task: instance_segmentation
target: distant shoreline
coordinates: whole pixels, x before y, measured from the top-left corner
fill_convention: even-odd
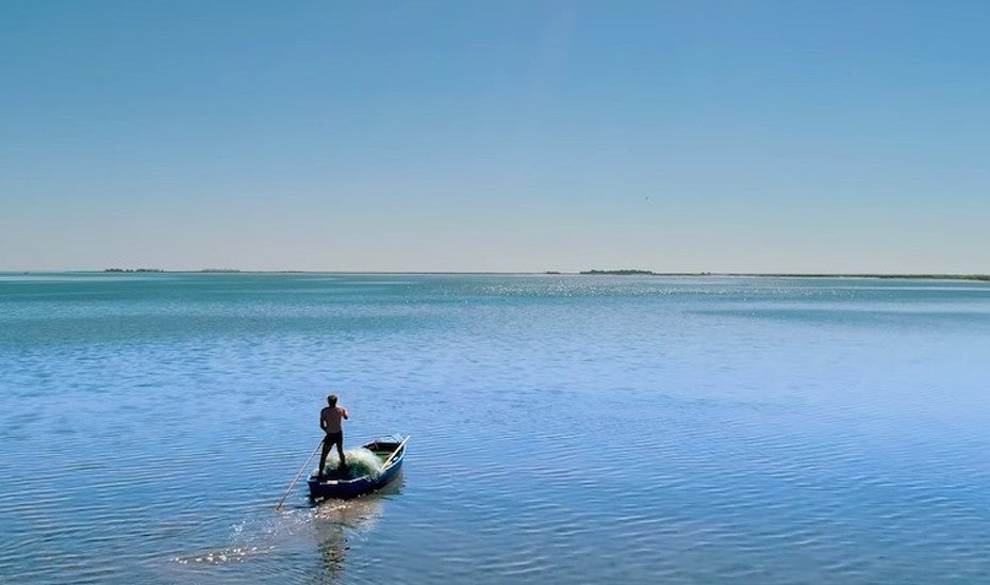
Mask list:
[[[591,270],[578,273],[583,276],[605,276],[609,275],[632,276],[648,276],[737,277],[794,278],[865,278],[888,279],[913,279],[990,281],[990,274],[919,274],[907,273],[901,274],[879,273],[754,273],[732,272],[699,272],[695,273],[683,272],[658,272],[639,270]],[[549,272],[546,274],[561,274],[559,273]]]
[[[521,275],[594,277],[599,276],[678,277],[691,277],[695,278],[714,277],[789,278],[853,278],[876,279],[954,280],[984,282],[990,282],[990,274],[908,273],[779,273],[719,272],[657,272],[645,270],[622,269],[618,270],[592,270],[576,272],[553,271],[531,272],[455,271],[365,271],[271,270],[205,269],[179,270],[153,269],[149,268],[129,269],[112,268],[103,270],[66,270],[62,271],[48,270],[29,271],[19,270],[0,270],[0,274],[97,274],[130,275],[181,274],[220,275],[287,274],[396,275]]]

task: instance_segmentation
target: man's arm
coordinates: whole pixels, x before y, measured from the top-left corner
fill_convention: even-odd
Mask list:
[[[326,430],[326,425],[325,416],[324,418],[325,409],[322,409],[320,413],[320,422],[319,420],[321,430]]]
[[[349,415],[347,410],[346,408],[342,408],[342,415],[345,420],[349,419]]]

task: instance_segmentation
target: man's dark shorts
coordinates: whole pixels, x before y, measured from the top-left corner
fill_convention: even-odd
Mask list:
[[[324,447],[329,449],[338,444],[343,448],[343,435],[342,430],[341,432],[331,433],[326,433],[324,440]]]

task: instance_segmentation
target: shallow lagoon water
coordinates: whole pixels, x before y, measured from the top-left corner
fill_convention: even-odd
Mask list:
[[[0,570],[3,583],[525,583],[982,583],[990,579],[990,284],[925,280],[309,274],[9,274],[0,276]],[[281,514],[271,509],[318,439],[317,413],[331,390],[353,414],[346,433],[348,448],[392,431],[412,434],[403,477],[383,494],[350,502],[311,507],[300,484]]]

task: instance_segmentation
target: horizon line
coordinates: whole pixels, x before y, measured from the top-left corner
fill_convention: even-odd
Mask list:
[[[471,271],[403,270],[308,270],[286,269],[258,270],[244,269],[161,269],[140,268],[136,269],[94,269],[10,270],[0,269],[0,274],[120,274],[132,275],[175,274],[224,275],[249,274],[318,274],[371,275],[515,275],[568,276],[607,276],[730,277],[824,278],[956,279],[965,280],[990,281],[990,273],[945,273],[867,272],[726,272],[704,271],[691,272],[679,271],[663,272],[629,269],[611,270],[561,271],[552,270],[538,271]]]

